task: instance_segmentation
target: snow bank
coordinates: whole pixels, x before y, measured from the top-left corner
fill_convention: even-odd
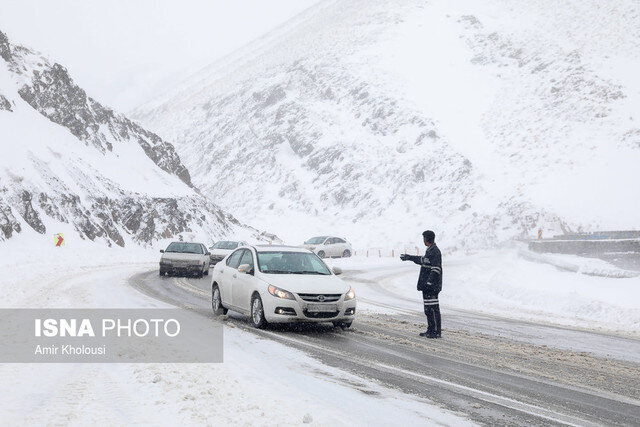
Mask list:
[[[512,251],[504,250],[466,256],[453,256],[450,261],[451,267],[447,270],[449,286],[442,297],[454,307],[503,315],[511,317],[595,329],[601,329],[638,334],[640,330],[640,278],[605,278],[558,270],[556,267],[525,260]]]
[[[441,306],[444,312],[450,309],[460,309],[525,320],[640,336],[640,277],[623,278],[594,276],[594,272],[601,274],[623,272],[605,261],[578,257],[545,255],[543,260],[522,257],[520,250],[511,248],[469,253],[457,252],[443,256],[444,283],[440,298]],[[396,259],[355,257],[350,259],[338,259],[327,261],[333,265],[338,265],[345,269],[346,274],[367,272],[368,277],[380,277],[379,284],[393,293],[406,298],[415,299],[415,304],[394,300],[392,304],[400,304],[417,310],[421,309],[419,296],[415,289],[420,267]],[[352,283],[358,295],[367,295],[369,291],[364,284]],[[575,267],[577,272],[568,270],[567,266]]]

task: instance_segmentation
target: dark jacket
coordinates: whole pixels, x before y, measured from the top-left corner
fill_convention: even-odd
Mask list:
[[[441,291],[442,287],[442,263],[441,252],[434,242],[426,251],[424,256],[409,256],[408,259],[421,266],[420,274],[418,280],[417,289],[420,291],[431,292],[436,293]]]

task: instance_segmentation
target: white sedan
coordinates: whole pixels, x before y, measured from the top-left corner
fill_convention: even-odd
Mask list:
[[[336,276],[342,272],[339,268],[330,269],[316,254],[304,248],[266,245],[241,247],[217,264],[212,271],[212,308],[215,315],[226,314],[229,309],[249,316],[254,326],[258,328],[264,328],[270,323],[305,322],[331,322],[336,326],[344,328],[350,327],[355,316],[356,304],[356,297],[353,289]]]
[[[306,248],[317,254],[320,258],[331,257],[349,257],[352,255],[353,251],[351,244],[344,239],[339,237],[325,236],[317,236],[305,241],[302,247]]]

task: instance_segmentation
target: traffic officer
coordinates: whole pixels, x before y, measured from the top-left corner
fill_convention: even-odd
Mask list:
[[[435,242],[435,232],[428,230],[423,232],[423,240],[427,248],[424,256],[415,256],[407,254],[403,254],[399,257],[404,261],[412,261],[421,266],[417,289],[423,293],[424,311],[427,317],[428,325],[427,331],[419,334],[428,338],[441,338],[441,322],[438,295],[442,288],[442,268],[441,253]]]

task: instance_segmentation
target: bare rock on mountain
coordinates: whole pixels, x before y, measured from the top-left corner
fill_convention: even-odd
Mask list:
[[[0,88],[0,111],[3,121],[3,144],[13,147],[0,160],[0,241],[27,230],[40,234],[59,232],[48,228],[52,224],[70,226],[79,238],[124,247],[129,241],[143,246],[187,232],[207,240],[241,235],[267,241],[268,235],[243,224],[194,189],[189,174],[172,145],[122,115],[100,104],[75,83],[66,68],[22,46],[11,44],[5,35],[0,32],[0,70],[3,82],[14,82]]]
[[[12,109],[12,105],[9,101],[4,95],[0,94],[0,110],[13,111]]]
[[[189,172],[182,163],[173,146],[125,117],[102,105],[91,97],[73,81],[66,68],[57,63],[50,64],[48,60],[27,48],[10,44],[6,36],[0,32],[0,55],[14,72],[24,76],[23,83],[18,92],[25,101],[50,120],[66,128],[80,140],[101,150],[112,151],[114,142],[139,144],[150,159],[166,172],[177,176],[188,185],[192,185]],[[35,68],[28,67],[32,63],[36,63]]]

